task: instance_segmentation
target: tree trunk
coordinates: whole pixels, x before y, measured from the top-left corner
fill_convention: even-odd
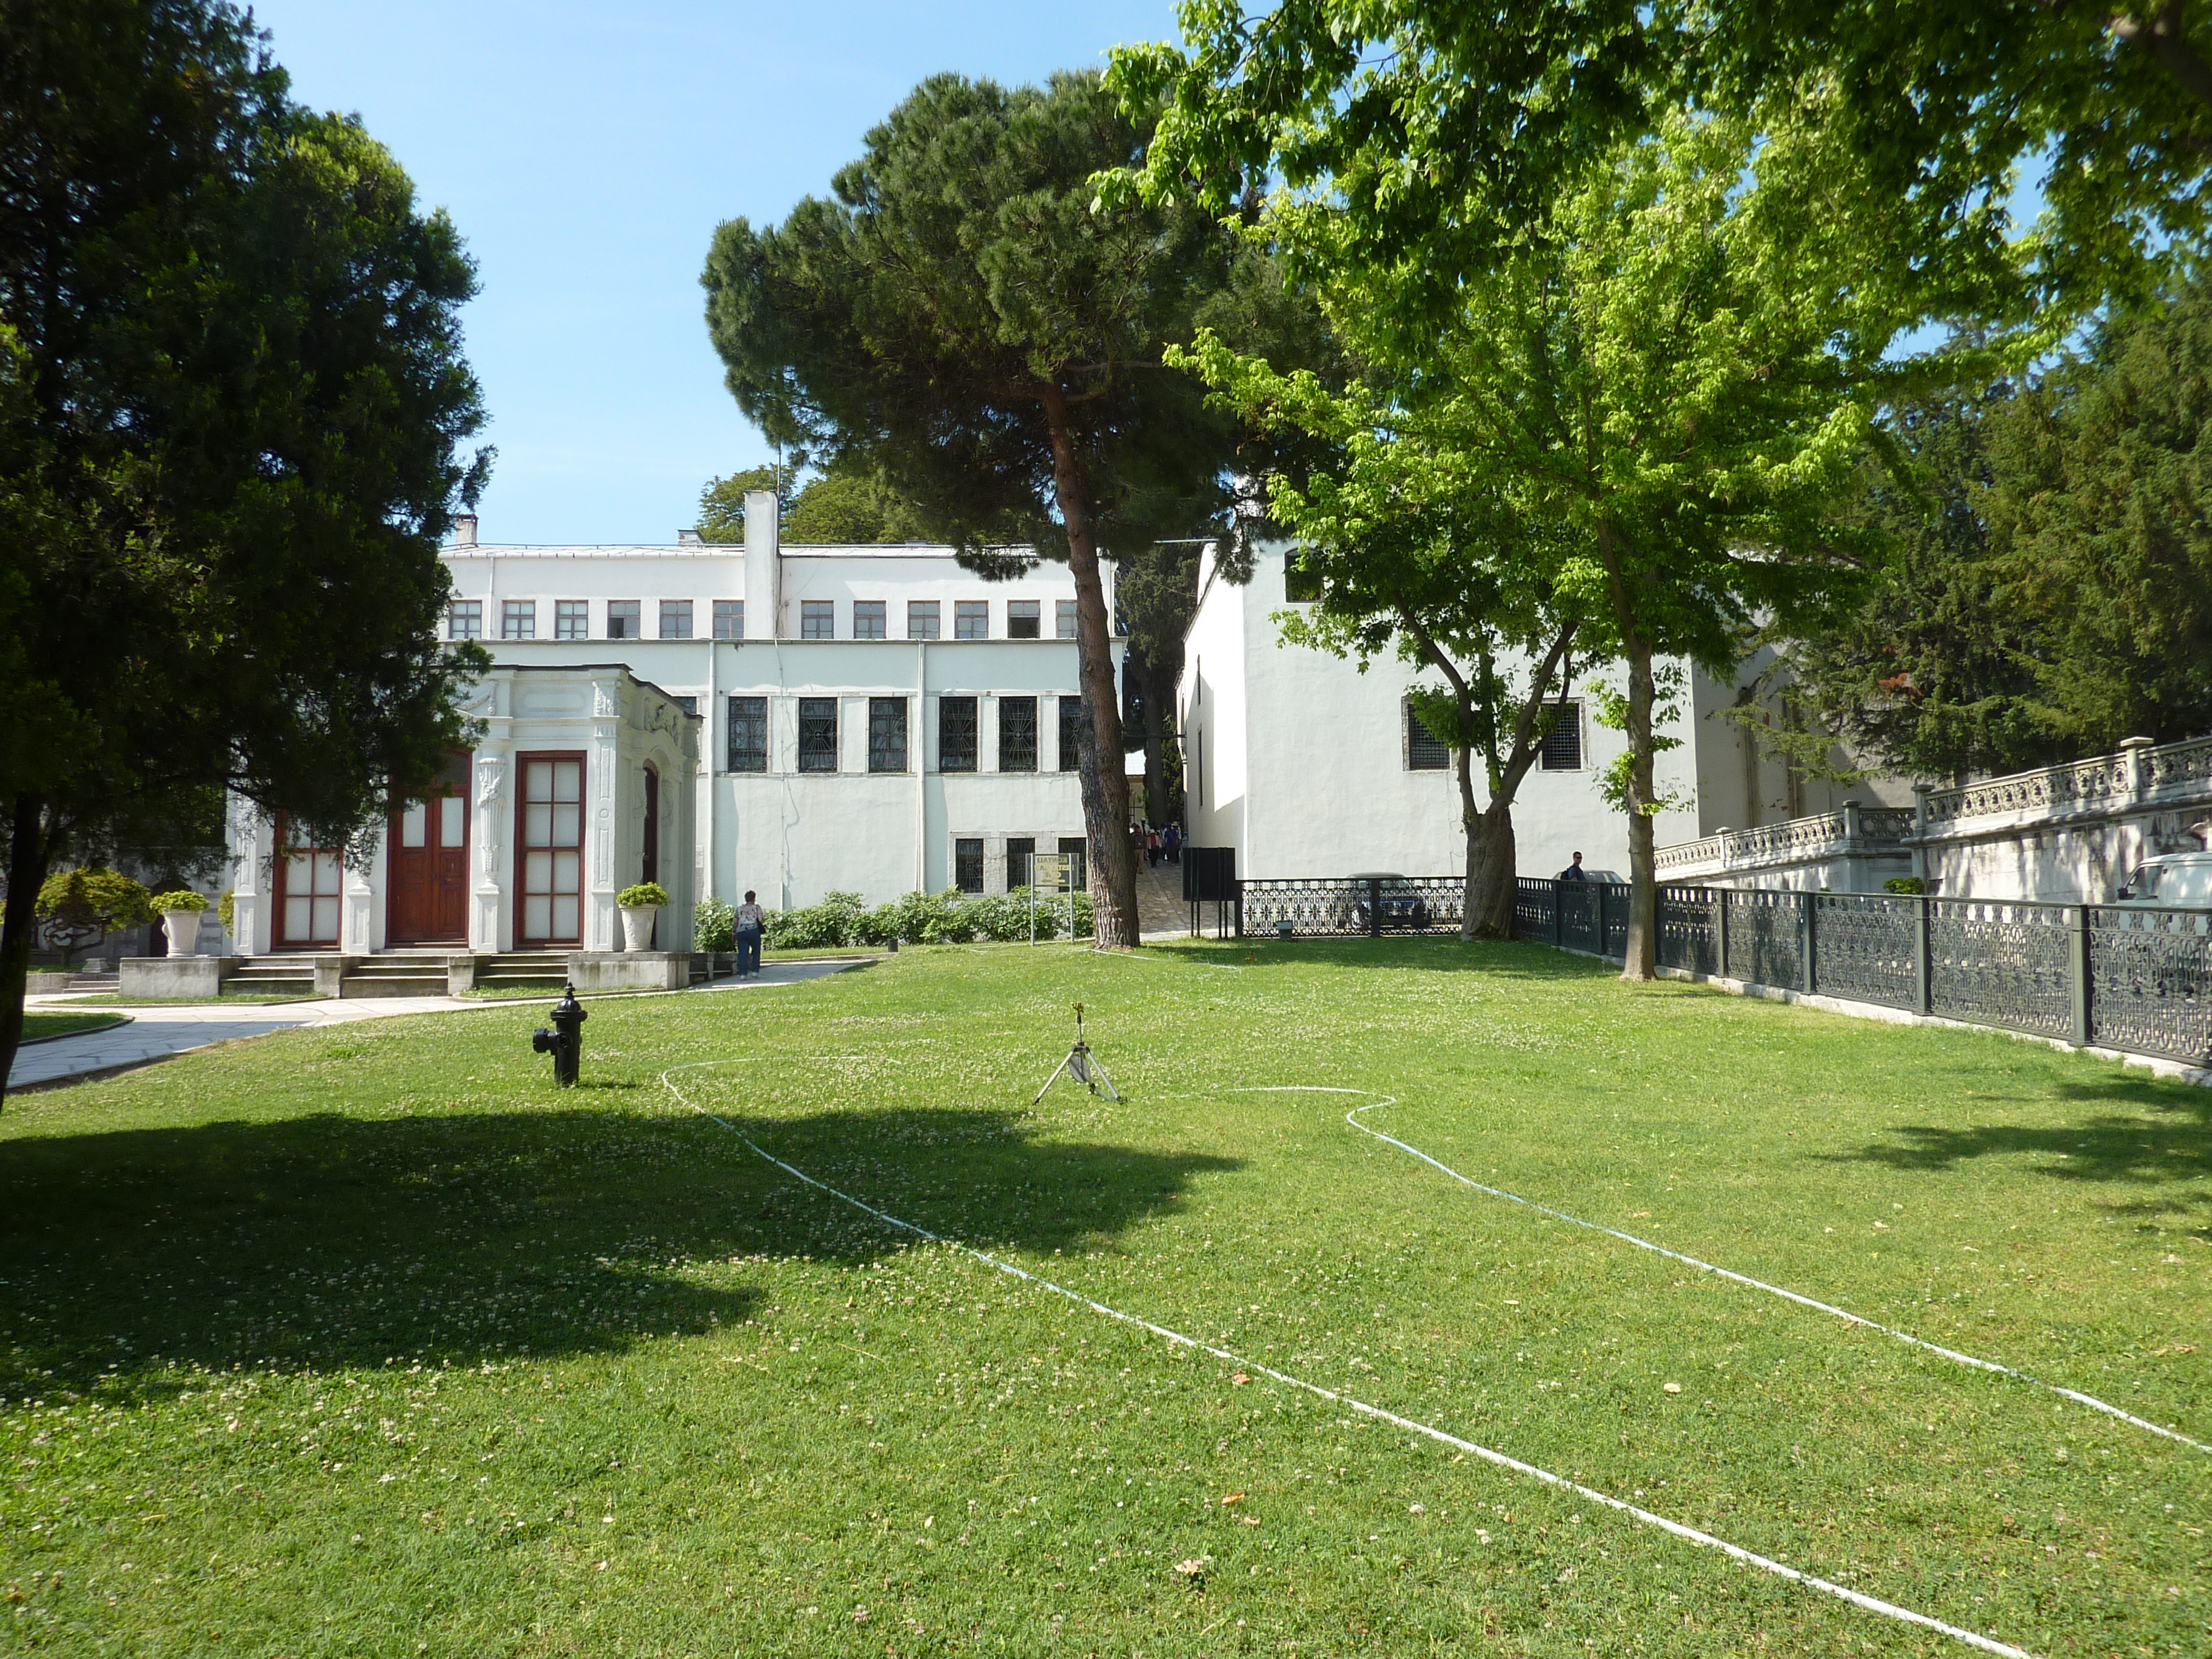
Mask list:
[[[1656,695],[1650,642],[1638,628],[1618,544],[1610,521],[1601,520],[1598,531],[1598,552],[1607,574],[1616,628],[1628,670],[1626,727],[1630,765],[1626,802],[1630,860],[1630,907],[1622,978],[1639,981],[1655,979],[1657,931],[1654,823],[1656,806],[1652,719]]]
[[[1510,799],[1496,799],[1483,814],[1469,842],[1470,884],[1468,903],[1475,924],[1471,933],[1463,930],[1463,937],[1510,939],[1517,882],[1517,854]]]
[[[52,844],[44,827],[43,803],[36,796],[20,794],[15,800],[9,854],[7,895],[3,912],[0,912],[0,1100],[4,1100],[6,1082],[23,1037],[29,957],[36,934],[36,902],[51,860]]]
[[[1053,453],[1055,493],[1068,543],[1070,568],[1076,590],[1079,684],[1086,714],[1080,748],[1080,781],[1088,842],[1096,945],[1107,949],[1131,949],[1141,942],[1135,891],[1136,872],[1128,824],[1128,797],[1123,731],[1115,693],[1110,625],[1079,464],[1074,451],[1065,395],[1048,382],[1042,392]]]

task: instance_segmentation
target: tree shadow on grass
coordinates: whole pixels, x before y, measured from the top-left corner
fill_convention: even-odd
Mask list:
[[[1194,967],[1275,969],[1321,964],[1372,968],[1408,968],[1442,973],[1474,972],[1498,977],[1553,981],[1620,978],[1620,963],[1559,950],[1534,941],[1486,939],[1466,942],[1453,936],[1386,934],[1381,937],[1306,938],[1286,942],[1260,935],[1225,941],[1147,942],[1144,955]]]
[[[1898,1139],[1868,1146],[1853,1153],[1827,1155],[1831,1161],[1870,1162],[1907,1171],[1952,1170],[1972,1159],[1995,1155],[2040,1158],[2038,1172],[2069,1183],[2179,1188],[2151,1199],[2134,1198],[2106,1206],[2118,1215],[2197,1214],[2212,1217],[2212,1091],[2142,1078],[2117,1076],[2092,1081],[2062,1080],[2052,1092],[2064,1102],[2105,1109],[2069,1124],[1902,1125],[1891,1132]]]
[[[316,1370],[609,1352],[747,1318],[761,1292],[742,1281],[763,1257],[862,1261],[915,1241],[792,1179],[704,1117],[557,1109],[379,1118],[329,1115],[11,1140],[0,1172],[0,1397],[75,1390],[126,1400],[193,1386],[195,1371],[230,1367]],[[1044,1253],[1097,1241],[1173,1204],[1194,1172],[1234,1167],[1220,1159],[1032,1140],[1014,1113],[957,1109],[826,1113],[744,1126],[776,1157],[933,1231],[987,1246]]]

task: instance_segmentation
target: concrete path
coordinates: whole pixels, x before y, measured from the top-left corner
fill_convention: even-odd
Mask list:
[[[1182,866],[1164,860],[1156,866],[1147,866],[1140,858],[1137,866],[1136,884],[1140,936],[1146,939],[1188,938],[1189,932],[1189,908],[1182,899]]]
[[[160,1060],[198,1047],[283,1030],[346,1024],[366,1019],[530,1004],[550,1007],[553,997],[533,996],[510,1000],[439,997],[307,1000],[272,1004],[187,1004],[118,1008],[131,1017],[127,1024],[35,1043],[20,1049],[9,1077],[9,1088],[21,1087]],[[817,979],[860,964],[859,958],[768,963],[758,980],[721,980],[687,993],[644,994],[675,995],[746,992]],[[61,994],[26,999],[28,1007],[58,1008],[81,1005],[82,997]]]

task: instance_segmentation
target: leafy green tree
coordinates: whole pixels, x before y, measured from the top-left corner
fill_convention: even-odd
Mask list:
[[[1156,826],[1181,819],[1183,805],[1174,735],[1175,695],[1184,664],[1183,638],[1196,610],[1200,543],[1194,538],[1177,540],[1123,554],[1115,565],[1115,606],[1126,631],[1127,651],[1122,665],[1124,726],[1133,750],[1140,749],[1145,757],[1145,818]]]
[[[2183,0],[2084,7],[2033,0],[1984,0],[1974,5],[1905,5],[1894,0],[1510,0],[1480,7],[1443,0],[1290,0],[1257,13],[1228,0],[1188,0],[1178,10],[1185,43],[1116,48],[1109,79],[1137,104],[1166,108],[1147,163],[1153,189],[1200,193],[1225,211],[1249,177],[1272,173],[1291,191],[1325,197],[1338,253],[1416,261],[1428,304],[1448,307],[1457,272],[1506,254],[1542,217],[1593,155],[1653,132],[1668,111],[1686,106],[1723,112],[1762,129],[1796,125],[1812,107],[1852,153],[1863,191],[1829,196],[1829,210],[1860,222],[1863,258],[1887,266],[1904,258],[1931,315],[2015,320],[2035,295],[2061,302],[2051,325],[2086,314],[2106,293],[2136,293],[2163,249],[2192,246],[2205,228],[2212,138],[2212,22]],[[2045,222],[2025,247],[2011,247],[2008,201],[2022,162],[2047,157]]]
[[[1103,945],[1138,942],[1121,720],[1115,696],[1112,637],[1100,570],[1101,554],[1196,532],[1218,516],[1234,433],[1188,377],[1163,369],[1162,347],[1190,336],[1194,307],[1224,286],[1232,250],[1224,229],[1194,204],[1104,207],[1089,180],[1140,158],[1152,120],[1126,114],[1095,75],[1068,74],[1018,90],[945,75],[925,82],[867,136],[866,155],[836,176],[833,199],[803,201],[781,226],[758,230],[738,219],[719,229],[705,270],[709,327],[740,408],[770,436],[867,474],[911,508],[916,523],[986,573],[1012,571],[1035,554],[1067,559],[1077,590],[1079,677],[1085,705],[1080,776]]]
[[[224,789],[289,814],[325,844],[357,844],[391,794],[427,785],[464,732],[453,694],[483,656],[438,642],[448,583],[436,552],[455,504],[474,500],[490,459],[457,449],[483,420],[477,386],[459,354],[459,310],[474,280],[449,222],[417,212],[406,175],[356,124],[294,106],[247,19],[213,0],[17,0],[0,19],[0,320],[9,335],[0,380],[0,679],[9,690],[0,732],[0,800],[8,814],[7,898],[0,939],[0,1076],[19,1041],[36,895],[58,857],[88,860],[120,844],[194,845],[216,838]]]
[[[748,491],[779,489],[779,470],[769,465],[740,470],[729,476],[713,478],[702,489],[696,527],[702,541],[727,544],[742,543],[744,533],[744,496]]]

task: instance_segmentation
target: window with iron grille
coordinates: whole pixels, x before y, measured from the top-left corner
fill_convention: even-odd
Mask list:
[[[762,696],[732,696],[727,700],[728,732],[727,748],[727,769],[734,773],[766,773],[769,769],[768,698]]]
[[[1077,602],[1071,599],[1060,599],[1055,603],[1056,638],[1064,641],[1073,641],[1078,637],[1078,618]]]
[[[1040,602],[1034,600],[1009,600],[1007,606],[1007,638],[1012,639],[1035,639],[1040,637],[1041,623]]]
[[[869,698],[869,770],[872,773],[902,773],[908,769],[908,700],[901,696]]]
[[[483,621],[483,602],[472,600],[453,602],[449,608],[448,638],[452,640],[477,640],[482,638]]]
[[[636,639],[641,637],[641,602],[634,601],[610,601],[607,605],[607,638],[611,640]]]
[[[981,894],[984,890],[984,841],[980,838],[959,838],[954,842],[954,884],[962,893]]]
[[[1000,728],[998,768],[1000,772],[1036,772],[1038,769],[1038,708],[1036,696],[1000,697],[998,703]]]
[[[744,600],[717,599],[714,603],[714,637],[719,641],[737,641],[744,638]]]
[[[1407,770],[1448,769],[1449,763],[1449,748],[1435,737],[1418,717],[1409,699],[1404,705],[1406,757]]]
[[[1064,773],[1079,771],[1081,735],[1085,708],[1080,696],[1063,696],[1058,698],[1058,769]]]
[[[512,640],[528,640],[536,638],[535,623],[536,607],[533,600],[508,600],[502,603],[501,638]]]
[[[956,605],[956,637],[962,639],[983,639],[988,637],[988,603],[985,601],[957,601]]]
[[[806,600],[801,602],[801,637],[805,639],[834,639],[834,602],[823,600]]]
[[[588,637],[589,605],[586,601],[557,601],[556,607],[556,638],[564,640],[581,640]]]
[[[1057,851],[1069,858],[1070,884],[1074,890],[1086,890],[1087,842],[1085,837],[1064,837],[1058,838]]]
[[[1553,722],[1542,741],[1540,767],[1546,770],[1577,770],[1583,768],[1582,704],[1579,699],[1545,705]]]
[[[908,601],[907,611],[907,638],[913,640],[933,640],[940,637],[940,605],[939,601]]]
[[[693,637],[693,603],[690,599],[675,600],[664,599],[659,603],[659,637],[665,640],[687,640]]]
[[[799,699],[799,770],[802,772],[834,773],[838,769],[838,702],[834,696]]]
[[[978,732],[977,700],[975,696],[947,696],[939,699],[939,769],[942,772],[973,772],[977,769]]]
[[[1036,850],[1036,839],[1032,837],[1009,837],[1006,842],[1007,877],[1006,885],[1009,891],[1032,885],[1032,861]]]
[[[854,601],[853,611],[853,638],[882,640],[887,636],[887,603],[882,600],[868,601]]]

